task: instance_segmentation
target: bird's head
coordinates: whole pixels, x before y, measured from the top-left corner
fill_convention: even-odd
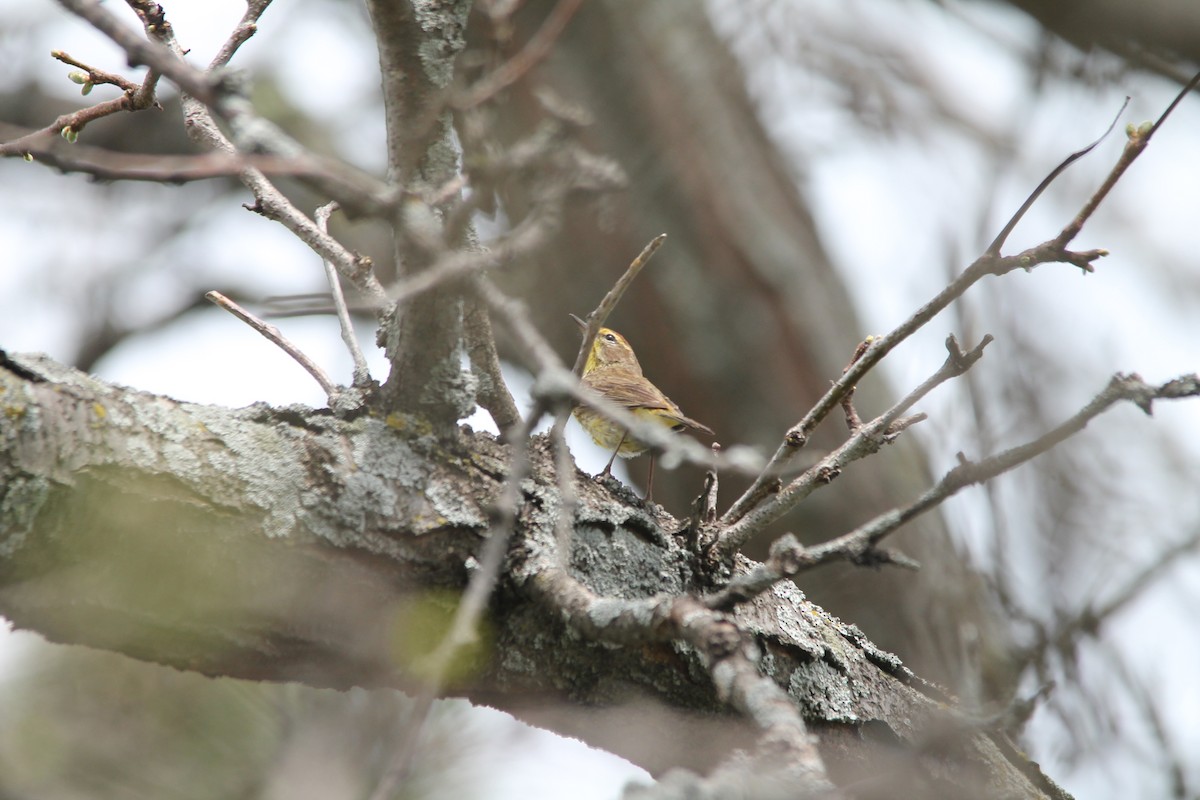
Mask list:
[[[595,337],[584,368],[584,375],[599,367],[624,366],[634,370],[640,375],[642,371],[636,355],[627,340],[620,334],[608,328],[601,328]],[[578,317],[571,315],[584,331],[587,327],[587,323]]]

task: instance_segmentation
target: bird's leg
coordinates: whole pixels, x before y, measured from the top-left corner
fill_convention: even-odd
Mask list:
[[[649,503],[652,502],[652,490],[654,473],[655,459],[655,455],[653,451],[650,452],[650,460],[649,473],[647,483],[647,488],[645,498],[645,502]]]
[[[603,470],[597,477],[607,476],[611,474],[610,470],[627,436],[628,432],[626,430],[622,435],[608,462]]]

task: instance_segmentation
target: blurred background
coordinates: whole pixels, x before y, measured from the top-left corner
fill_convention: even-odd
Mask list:
[[[568,360],[579,342],[568,313],[588,313],[649,238],[665,231],[670,238],[609,322],[631,340],[649,376],[724,445],[747,444],[767,454],[839,373],[864,335],[890,331],[976,257],[1050,168],[1100,135],[1130,97],[1114,133],[1052,186],[1009,240],[1008,252],[1051,238],[1074,216],[1120,155],[1125,123],[1157,118],[1200,61],[1200,7],[1168,0],[1125,2],[871,0],[592,0],[573,16],[551,55],[486,111],[490,147],[527,137],[542,117],[534,92],[547,88],[591,114],[584,143],[621,163],[631,183],[626,193],[568,207],[563,231],[539,257],[507,268],[496,280],[528,303],[539,326]],[[1031,717],[1021,743],[1050,776],[1081,798],[1200,796],[1196,612],[1200,607],[1200,404],[1158,404],[1151,420],[1134,408],[1116,408],[1063,447],[912,524],[894,543],[925,565],[920,573],[832,568],[802,577],[803,591],[975,707],[997,708],[1052,681],[1057,687]],[[1197,369],[1199,281],[1195,236],[1200,203],[1200,97],[1188,97],[1075,242],[1112,251],[1092,276],[1059,264],[983,282],[899,350],[859,388],[858,409],[865,419],[882,411],[940,366],[948,333],[971,347],[987,332],[997,338],[971,373],[920,403],[931,419],[818,494],[777,528],[820,542],[914,496],[964,454],[976,458],[1029,439],[1078,410],[1119,370],[1159,381]],[[261,311],[270,297],[325,291],[320,261],[280,227],[241,208],[251,196],[232,180],[181,185],[101,184],[12,159],[0,163],[0,348],[44,352],[113,381],[199,403],[324,404],[319,387],[273,346],[201,298],[216,288]],[[93,651],[47,644],[31,633],[0,633],[0,795],[70,797],[357,797],[391,751],[407,712],[402,696],[208,680]],[[269,10],[234,64],[250,71],[256,107],[311,147],[382,174],[385,155],[376,58],[364,9],[339,0],[298,0]],[[404,797],[616,797],[624,781],[646,776],[632,765],[485,710],[443,702],[424,742],[421,776]],[[114,92],[103,86],[84,101],[53,48],[110,71],[126,70],[120,52],[48,0],[0,0],[0,139]],[[462,72],[476,77],[520,49],[556,5],[552,0],[476,2]],[[79,142],[133,152],[191,152],[168,86],[162,111],[96,121]],[[206,64],[244,10],[235,0],[165,4],[193,64]],[[349,383],[350,365],[331,316],[295,316],[274,321],[334,377]],[[496,213],[478,220],[484,237],[498,235],[530,209],[527,187],[512,181],[496,186]],[[391,248],[382,226],[334,220],[333,232],[386,269]],[[679,516],[700,487],[700,474],[685,468],[656,477],[655,498]],[[582,468],[595,473],[605,462],[572,424],[572,447]],[[830,419],[810,447],[816,455],[845,438],[841,420]],[[1123,602],[1097,625],[1077,621],[1117,598]],[[640,486],[647,466],[641,458],[619,475]],[[373,351],[373,318],[359,318],[364,348]],[[530,379],[515,365],[506,373],[518,395]],[[745,483],[723,479],[723,507]],[[319,199],[287,189],[310,213]]]

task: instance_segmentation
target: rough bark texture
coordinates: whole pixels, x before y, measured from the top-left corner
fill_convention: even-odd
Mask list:
[[[408,416],[337,418],[323,411],[255,406],[237,410],[190,404],[108,385],[41,357],[2,356],[0,374],[0,614],[55,641],[80,643],[203,673],[324,686],[408,686],[420,673],[421,656],[437,639],[444,613],[466,582],[505,477],[508,445],[463,428],[452,440],[439,440]],[[457,666],[450,694],[465,695],[618,752],[656,772],[681,763],[706,768],[732,744],[746,741],[740,724],[720,724],[727,714],[690,647],[675,645],[621,649],[574,634],[529,585],[528,565],[553,547],[558,498],[550,450],[536,439],[505,579],[492,604],[486,641]],[[763,647],[762,667],[802,709],[838,782],[886,772],[903,759],[916,790],[957,794],[982,789],[1001,796],[1051,797],[1057,791],[998,734],[946,721],[955,734],[933,738],[946,698],[861,634],[813,605],[790,583],[741,608],[734,617]],[[696,563],[676,520],[636,499],[626,488],[581,477],[569,571],[598,595],[633,599],[701,590]],[[668,723],[676,750],[643,747],[646,738]]]
[[[433,210],[417,199],[415,194],[439,187],[458,173],[458,154],[453,142],[452,118],[443,101],[453,77],[455,57],[463,46],[466,17],[471,4],[462,0],[446,3],[417,0],[401,2],[377,0],[368,4],[379,50],[387,131],[389,178],[414,197],[398,211],[395,223],[395,262],[401,275],[410,276],[428,269],[438,254],[440,223]],[[443,434],[474,405],[474,384],[460,368],[460,357],[463,352],[463,301],[458,287],[443,284],[418,300],[398,305],[386,319],[379,336],[393,369],[383,389],[392,407],[426,417]]]

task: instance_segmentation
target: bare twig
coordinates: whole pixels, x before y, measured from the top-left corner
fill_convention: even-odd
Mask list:
[[[715,464],[706,473],[700,494],[693,502],[691,515],[687,528],[693,550],[700,553],[707,548],[713,535],[711,531],[712,524],[716,519],[716,512],[719,488],[719,474]],[[721,445],[715,441],[711,446],[714,457],[720,455]]]
[[[227,65],[241,45],[257,33],[257,22],[273,0],[247,0],[247,8],[242,18],[229,37],[223,44],[209,65],[209,71]]]
[[[771,544],[767,560],[743,574],[736,576],[721,590],[701,598],[701,602],[708,608],[716,610],[727,610],[739,603],[747,601],[768,590],[776,583],[797,573],[801,567],[805,549],[792,533],[786,533]]]
[[[1186,95],[1200,85],[1200,71],[1180,91],[1154,124],[1135,126],[1131,125],[1126,128],[1127,141],[1120,158],[1105,180],[1077,215],[1060,233],[1054,242],[1063,248],[1079,233],[1085,223],[1120,178],[1133,162],[1145,149],[1154,135]]]
[[[156,41],[149,41],[127,26],[114,14],[109,11],[97,0],[58,0],[63,7],[85,20],[124,50],[131,66],[146,65],[153,71],[167,77],[184,91],[207,104],[216,104],[219,99],[214,80],[201,71],[189,65],[164,45]],[[169,32],[169,26],[165,22],[158,22],[148,13],[150,4],[141,2],[130,3],[146,25],[155,25],[157,34]]]
[[[805,445],[813,430],[841,401],[847,392],[897,346],[926,324],[978,281],[989,275],[1001,276],[1017,269],[1030,270],[1036,266],[1048,263],[1068,263],[1087,271],[1093,271],[1092,262],[1108,254],[1105,250],[1070,251],[1067,246],[1079,232],[1111,188],[1147,145],[1150,138],[1185,94],[1193,89],[1200,81],[1200,73],[1181,92],[1155,125],[1146,130],[1134,129],[1129,131],[1129,140],[1121,156],[1101,186],[1068,226],[1053,239],[1012,256],[1003,256],[989,248],[946,287],[894,330],[874,342],[798,423],[788,430],[764,471],[722,517],[722,525],[733,525],[765,498],[771,484]],[[1057,176],[1074,156],[1051,173],[1048,181]],[[1021,210],[1005,228],[1015,226]],[[1001,246],[1007,233],[1003,231],[997,239]],[[1036,190],[1029,203],[1040,193]]]
[[[786,533],[772,543],[767,561],[732,579],[724,588],[700,599],[707,607],[719,610],[727,610],[740,603],[746,602],[767,591],[777,583],[814,567],[836,560],[846,560],[860,566],[879,567],[887,564],[914,570],[921,569],[918,562],[899,551],[873,547],[858,551],[848,548],[834,553],[802,546],[792,533]]]
[[[568,23],[582,4],[583,0],[560,0],[543,22],[540,28],[517,54],[479,81],[460,97],[454,100],[453,105],[460,109],[470,108],[486,101],[521,78],[538,62],[546,57]]]
[[[275,125],[256,114],[249,101],[236,90],[236,83],[227,75],[211,75],[188,64],[182,57],[183,51],[175,40],[173,28],[166,20],[161,6],[148,0],[126,0],[143,21],[148,40],[133,30],[96,0],[58,0],[63,7],[85,20],[124,50],[131,65],[147,65],[151,71],[136,95],[152,94],[153,84],[159,74],[174,82],[184,93],[210,109],[228,123],[234,141],[243,152],[307,159],[309,167],[305,172],[305,181],[338,201],[346,209],[388,211],[398,202],[399,192],[368,174],[345,163],[307,153],[304,148]]]
[[[242,320],[263,336],[281,348],[315,378],[332,403],[340,390],[322,369],[310,359],[297,347],[283,336],[276,327],[258,318],[218,291],[209,291],[204,295],[207,299]]]
[[[647,244],[597,306],[586,318],[587,325],[575,363],[572,370],[577,376],[581,375],[594,338],[633,281],[666,239],[666,233],[658,235]]]
[[[239,172],[240,181],[254,194],[256,201],[252,210],[283,225],[325,260],[334,264],[341,275],[347,278],[373,301],[381,305],[386,304],[386,294],[373,272],[373,266],[370,259],[347,250],[337,240],[325,233],[287,198],[260,170],[252,166]],[[220,129],[208,108],[196,99],[186,95],[181,98],[188,137],[211,149],[235,157],[241,157],[234,145]]]
[[[831,790],[823,761],[796,706],[774,681],[760,672],[758,663],[762,656],[757,644],[729,618],[686,596],[661,596],[633,601],[597,596],[562,569],[544,557],[529,565],[529,578],[525,584],[534,597],[562,616],[570,627],[589,639],[627,646],[638,646],[653,642],[682,641],[694,647],[713,682],[717,696],[752,721],[760,732],[759,778],[767,778],[790,787],[790,797]]]
[[[339,323],[342,338],[352,357],[354,365],[352,385],[359,388],[365,387],[371,383],[371,377],[367,363],[359,346],[352,321],[345,300],[337,270],[330,260],[322,259]],[[315,213],[315,224],[322,234],[328,235],[328,221],[330,216],[338,207],[336,202],[331,202],[318,208]]]
[[[123,91],[120,96],[58,117],[49,125],[34,131],[24,130],[18,133],[16,128],[4,125],[6,142],[0,144],[0,156],[21,156],[27,159],[36,158],[44,162],[69,159],[47,158],[47,152],[64,151],[59,136],[74,145],[80,133],[89,122],[123,112],[133,112],[161,107],[154,96],[158,77],[152,70],[139,85],[119,75],[93,67],[58,49],[50,54],[59,61],[86,71],[87,75],[77,78],[83,82],[83,94],[89,93],[93,85],[102,84],[115,85]]]
[[[481,406],[487,410],[500,432],[507,435],[521,420],[521,416],[504,380],[496,348],[496,344],[490,317],[485,302],[479,295],[482,290],[476,281],[474,285],[475,291],[465,298],[466,305],[464,316],[464,337],[472,370],[478,382],[477,400]]]
[[[321,231],[265,178],[262,171],[291,175],[316,185],[334,186],[333,195],[347,194],[354,204],[389,208],[395,201],[395,191],[364,174],[332,161],[303,154],[300,148],[271,125],[260,126],[248,150],[255,155],[241,155],[217,126],[208,108],[219,101],[212,79],[180,59],[183,52],[157,4],[131,0],[153,42],[142,39],[94,0],[61,0],[64,7],[82,17],[124,49],[132,64],[149,64],[152,72],[137,90],[97,106],[65,115],[40,131],[26,132],[0,146],[0,155],[34,157],[50,165],[110,179],[184,181],[237,173],[258,199],[253,209],[282,223],[377,302],[384,302],[384,292],[371,272],[370,260],[349,252]],[[152,77],[163,73],[183,89],[185,127],[191,137],[225,156],[155,156],[112,153],[103,150],[79,148],[73,152],[55,139],[60,130],[77,131],[94,118],[132,108],[133,103],[152,104]],[[226,118],[241,117],[241,128],[254,127],[246,103],[227,102],[217,110]],[[243,24],[262,11],[270,0],[251,0]],[[274,146],[265,147],[262,137],[272,132],[279,133]],[[5,138],[11,138],[10,129],[5,129]],[[242,35],[235,31],[230,42]]]
[[[954,337],[950,336],[946,341],[948,357],[937,371],[896,404],[871,422],[861,425],[844,444],[803,472],[786,486],[772,492],[768,501],[760,505],[756,503],[752,510],[732,524],[722,527],[715,546],[726,556],[738,550],[757,533],[792,509],[817,489],[835,480],[847,465],[875,452],[883,445],[892,441],[901,430],[922,419],[922,415],[902,419],[903,414],[917,402],[942,383],[966,372],[981,358],[992,338],[989,334],[971,351],[963,353]]]
[[[1070,654],[1074,651],[1082,637],[1095,634],[1102,624],[1117,614],[1143,593],[1166,570],[1187,554],[1200,552],[1200,525],[1193,532],[1167,548],[1126,582],[1104,602],[1085,608],[1064,624],[1049,632],[1041,628],[1037,641],[1018,657],[1020,663],[1041,663],[1050,651],[1060,652],[1071,661]]]
[[[1036,439],[975,463],[960,457],[960,464],[908,506],[886,512],[847,534],[807,550],[819,563],[867,552],[908,521],[939,505],[946,499],[964,488],[991,479],[1047,451],[1084,428],[1090,420],[1121,400],[1132,402],[1149,415],[1154,400],[1200,396],[1200,377],[1194,374],[1182,376],[1155,387],[1147,384],[1136,375],[1117,374],[1107,387],[1074,416]]]
[[[841,403],[849,431],[853,433],[862,426],[862,422],[853,405],[853,398],[857,387],[851,386],[842,398]],[[874,340],[874,336],[868,336],[857,346],[851,360],[843,370],[844,375],[854,363],[859,359]]]
[[[141,86],[117,74],[108,72],[92,66],[78,60],[61,50],[55,50],[50,53],[52,57],[66,64],[77,67],[87,72],[87,82],[96,85],[114,85],[131,95],[140,90]]]
[[[1130,101],[1127,96],[1121,107],[1106,130],[1094,141],[1085,147],[1071,154],[1051,171],[1025,200],[1019,208],[1010,218],[984,252],[998,256],[1008,237],[1027,212],[1042,194],[1070,165],[1096,148],[1110,133]]]
[[[112,113],[131,111],[121,97],[97,105],[61,116],[48,126],[35,130],[0,122],[0,156],[28,156],[42,164],[65,171],[87,175],[103,180],[124,180],[176,184],[226,177],[241,177],[246,170],[255,170],[266,175],[304,179],[317,176],[321,168],[306,160],[269,155],[238,154],[232,151],[191,155],[170,154],[125,153],[82,144],[69,143],[59,134],[67,128],[77,133],[89,122]]]

